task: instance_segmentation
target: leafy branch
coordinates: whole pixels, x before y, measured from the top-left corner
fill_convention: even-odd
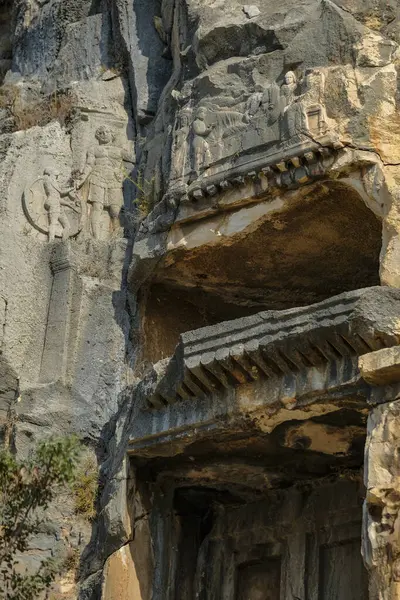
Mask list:
[[[142,218],[148,215],[152,208],[151,195],[151,189],[154,183],[155,177],[153,176],[151,180],[144,179],[141,173],[139,172],[136,179],[132,178],[123,163],[121,169],[125,179],[131,182],[139,192],[138,196],[134,202],[141,214]]]
[[[0,599],[15,600],[32,600],[49,587],[59,571],[59,566],[54,558],[43,561],[35,574],[22,574],[19,564],[21,555],[29,549],[29,543],[33,535],[38,534],[44,518],[40,516],[49,506],[61,489],[72,484],[79,455],[79,446],[77,438],[70,437],[61,439],[53,439],[40,443],[30,459],[25,462],[20,461],[7,450],[0,451]]]

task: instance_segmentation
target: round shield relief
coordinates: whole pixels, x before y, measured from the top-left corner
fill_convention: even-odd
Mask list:
[[[49,211],[45,208],[46,196],[43,185],[43,177],[38,177],[34,182],[26,187],[23,194],[22,202],[24,213],[28,221],[35,229],[44,234],[49,234]],[[73,201],[69,196],[65,198],[71,206],[67,206],[61,205],[60,209],[61,213],[67,217],[70,227],[70,237],[76,236],[82,228],[81,220],[81,207],[76,197]],[[58,222],[55,236],[61,238],[63,230],[62,224]]]

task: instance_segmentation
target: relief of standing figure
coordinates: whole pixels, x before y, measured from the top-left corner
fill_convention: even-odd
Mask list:
[[[281,86],[281,94],[283,101],[282,124],[281,139],[291,139],[297,136],[301,136],[307,131],[306,114],[302,95],[297,95],[296,92],[298,85],[297,79],[295,74],[293,71],[289,71],[285,74],[283,83]]]
[[[65,196],[70,196],[75,189],[72,187],[63,189],[59,187],[58,180],[58,173],[47,167],[43,173],[43,186],[46,198],[44,203],[44,207],[48,213],[49,223],[48,236],[49,242],[54,241],[58,224],[60,223],[62,227],[62,240],[67,240],[70,236],[70,224],[68,218],[64,212],[63,207],[68,207],[78,213],[81,212],[72,201],[65,200]]]
[[[188,147],[188,138],[190,130],[190,120],[189,111],[186,110],[181,112],[180,119],[180,126],[176,129],[173,146],[172,157],[173,155],[172,166],[172,179],[178,179],[184,176],[185,169],[185,165]]]
[[[295,73],[292,71],[288,71],[284,77],[284,82],[281,87],[281,94],[285,101],[285,105],[284,110],[288,106],[294,101],[295,97],[295,91],[297,87],[297,79]]]
[[[206,138],[211,132],[213,130],[213,126],[207,126],[205,121],[207,114],[206,108],[200,107],[196,112],[196,117],[192,125],[194,136],[193,140],[194,160],[194,169],[198,177],[200,171],[209,165],[211,161],[211,156],[209,148],[209,144]]]
[[[269,129],[278,122],[282,112],[282,95],[281,90],[276,83],[269,83],[263,87],[257,85],[257,91],[248,98],[246,105],[244,120],[248,123],[256,119],[263,121],[265,129]]]
[[[92,205],[91,216],[91,226],[94,239],[100,239],[101,219],[103,210],[107,210],[111,218],[112,228],[114,232],[118,230],[120,225],[119,220],[120,212],[123,205],[123,182],[125,177],[122,166],[122,161],[134,162],[128,153],[113,144],[115,137],[111,130],[105,126],[100,126],[96,131],[95,136],[99,145],[90,149],[87,155],[86,166],[76,187],[80,188],[87,180],[89,184],[89,193],[87,202]]]

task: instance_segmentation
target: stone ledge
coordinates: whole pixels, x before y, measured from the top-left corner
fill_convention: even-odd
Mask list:
[[[400,382],[400,345],[394,347],[386,348],[364,355],[359,358],[359,369],[364,380],[373,385],[386,385]]]
[[[169,190],[163,198],[153,209],[141,224],[136,239],[140,240],[151,234],[168,230],[174,222],[181,222],[195,220],[203,217],[204,210],[203,202],[206,201],[207,211],[217,212],[223,208],[216,198],[230,189],[237,188],[244,188],[248,183],[253,184],[252,192],[255,202],[275,189],[294,189],[317,180],[324,176],[332,165],[337,154],[337,149],[331,148],[329,140],[324,140],[326,147],[321,143],[313,143],[301,144],[290,149],[282,150],[273,154],[254,158],[247,163],[226,170],[220,173],[194,181],[191,185],[180,185]],[[249,201],[245,193],[242,203],[246,204]],[[237,201],[235,206],[239,206],[241,202]]]
[[[217,392],[265,378],[283,377],[320,365],[366,354],[399,344],[398,316],[400,309],[400,290],[384,287],[374,287],[345,293],[314,305],[282,311],[264,311],[255,315],[184,333],[168,366],[155,391],[148,399],[150,407],[158,408],[179,401],[210,396]]]

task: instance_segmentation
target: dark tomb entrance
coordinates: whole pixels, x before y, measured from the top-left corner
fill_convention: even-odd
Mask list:
[[[294,487],[284,490],[272,490],[256,501],[246,501],[243,497],[224,494],[216,490],[180,489],[175,496],[176,531],[179,538],[174,600],[363,600],[368,597],[368,579],[361,557],[361,488],[360,481],[321,481],[312,489]]]
[[[281,563],[279,559],[266,560],[266,561],[241,565],[237,574],[237,592],[236,596],[237,600],[280,600]]]

